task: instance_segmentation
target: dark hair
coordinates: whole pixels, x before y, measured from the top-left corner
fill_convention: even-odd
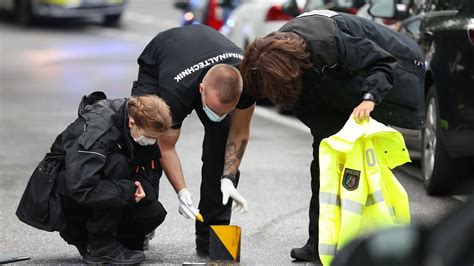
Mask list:
[[[155,95],[144,95],[142,96],[133,96],[129,98],[127,103],[128,111],[129,116],[133,118],[137,126],[141,128],[153,130],[155,132],[159,132],[161,133],[171,128],[172,122],[171,115],[169,107],[164,100]]]
[[[286,32],[273,32],[262,38],[258,38],[245,49],[244,58],[240,66],[241,73],[246,87],[250,95],[256,98],[266,97],[276,104],[280,105],[284,108],[290,109],[296,101],[302,90],[302,75],[305,68],[309,68],[311,65],[308,60],[310,55],[306,50],[307,45],[304,39],[294,33]]]
[[[239,100],[242,92],[243,83],[242,78],[238,69],[233,66],[225,64],[217,64],[208,71],[204,77],[202,82],[211,89],[217,90],[220,103],[225,104],[232,103]]]

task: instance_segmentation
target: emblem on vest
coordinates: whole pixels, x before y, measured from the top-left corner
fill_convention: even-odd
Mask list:
[[[346,168],[343,175],[342,184],[344,188],[350,191],[352,191],[358,188],[360,178],[360,174],[361,172],[359,171],[347,168]]]

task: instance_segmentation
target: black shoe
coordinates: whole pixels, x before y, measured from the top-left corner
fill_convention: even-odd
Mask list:
[[[196,236],[196,250],[199,256],[209,256],[210,254],[210,242],[209,238],[204,237],[200,236]]]
[[[304,247],[300,248],[293,248],[291,251],[290,255],[293,259],[301,261],[313,261],[321,263],[319,258],[318,247],[315,243],[312,243],[308,241]]]
[[[136,264],[142,262],[145,258],[145,254],[141,251],[136,251],[128,249],[124,245],[117,241],[114,241],[98,248],[91,245],[88,246],[87,251],[85,258],[87,263],[97,263],[101,264],[105,263],[110,264]]]

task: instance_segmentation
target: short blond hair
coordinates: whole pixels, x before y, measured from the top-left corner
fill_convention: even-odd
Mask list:
[[[210,69],[206,74],[203,79],[203,84],[207,87],[214,90],[218,90],[218,96],[220,103],[225,104],[231,103],[238,100],[242,92],[243,83],[242,78],[238,69],[230,65],[224,64],[217,64]]]
[[[136,125],[141,128],[148,129],[161,133],[170,129],[172,124],[171,115],[169,107],[164,100],[155,95],[144,95],[142,96],[133,96],[129,98],[127,103],[128,111],[129,116],[134,120]]]

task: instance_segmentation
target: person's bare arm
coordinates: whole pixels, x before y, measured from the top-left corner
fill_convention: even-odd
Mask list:
[[[230,128],[226,146],[225,155],[225,162],[224,166],[223,175],[231,175],[235,176],[242,160],[249,138],[250,132],[250,128],[251,118],[253,114],[255,108],[255,104],[245,109],[235,109],[232,113]]]
[[[160,136],[158,141],[162,156],[160,161],[166,176],[176,192],[177,193],[186,187],[184,176],[182,169],[181,163],[175,147],[180,135],[180,129],[171,129],[166,132]]]

